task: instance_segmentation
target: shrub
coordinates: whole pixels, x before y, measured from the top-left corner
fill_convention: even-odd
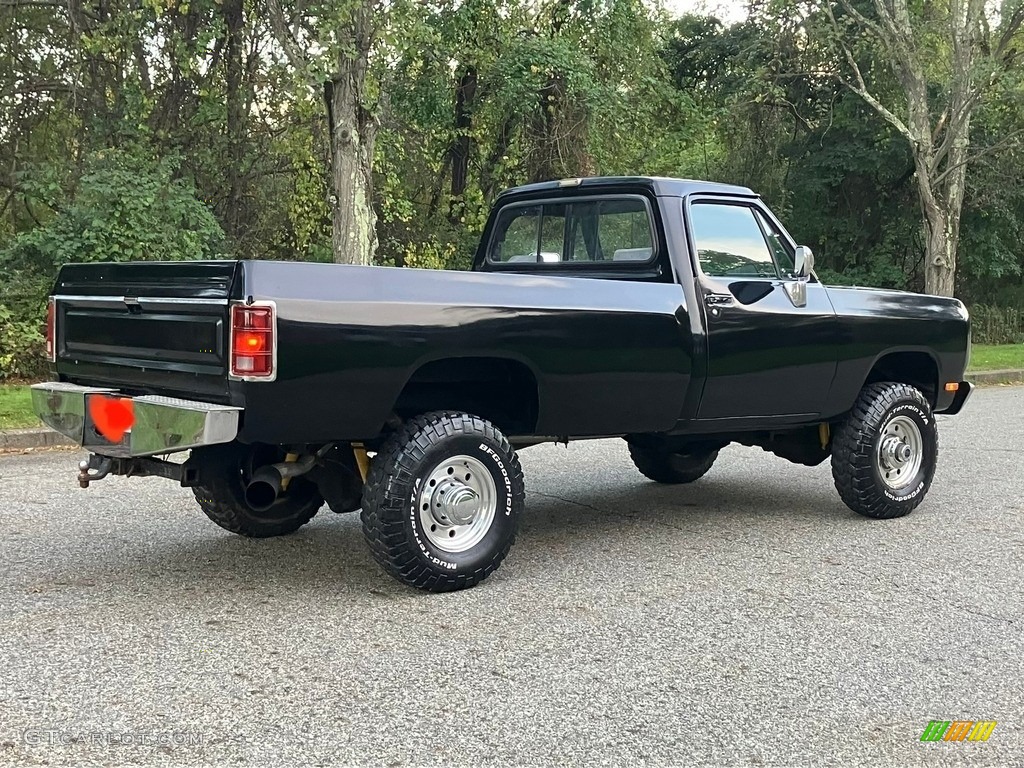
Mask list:
[[[42,375],[45,371],[43,330],[35,312],[24,313],[0,301],[0,379],[17,378],[34,378]]]
[[[154,159],[141,147],[95,152],[88,160],[73,199],[59,213],[38,227],[20,234],[0,251],[0,273],[5,277],[0,294],[0,378],[37,376],[45,370],[42,355],[45,298],[61,265],[70,262],[84,262],[205,259],[219,256],[224,234],[209,208],[197,198],[193,183],[177,175],[178,163],[175,158]]]
[[[197,198],[194,187],[188,180],[176,177],[177,162],[173,157],[153,161],[141,149],[129,150],[107,150],[93,154],[78,184],[74,199],[57,215],[42,226],[19,235],[0,255],[0,262],[5,267],[53,277],[60,265],[70,262],[89,262],[204,259],[217,255],[223,241],[223,233],[212,212]]]
[[[1024,343],[1024,313],[1019,309],[1015,307],[976,304],[970,308],[973,342],[987,344],[1015,344]]]

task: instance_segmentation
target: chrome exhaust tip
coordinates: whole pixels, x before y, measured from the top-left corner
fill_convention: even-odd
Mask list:
[[[294,478],[308,473],[314,466],[318,458],[334,445],[330,444],[317,453],[308,455],[294,462],[287,462],[267,465],[257,470],[253,475],[245,489],[245,501],[254,511],[261,512],[268,510],[280,500],[283,482],[285,478]]]
[[[278,501],[281,492],[282,474],[272,465],[258,469],[245,489],[245,500],[248,506],[254,510],[260,512],[267,511]]]

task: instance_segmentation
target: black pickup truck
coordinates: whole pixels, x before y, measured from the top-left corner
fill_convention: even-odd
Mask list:
[[[758,195],[745,188],[695,181],[653,178],[586,178],[536,184],[509,190],[496,201],[470,272],[251,261],[66,265],[60,272],[50,303],[47,344],[55,380],[33,387],[34,407],[44,422],[91,451],[78,476],[83,488],[108,474],[167,477],[193,489],[201,509],[222,528],[251,537],[270,537],[295,532],[326,503],[335,512],[361,511],[364,532],[376,560],[400,581],[428,590],[445,591],[474,586],[501,565],[514,540],[526,493],[516,450],[544,442],[621,436],[639,472],[659,483],[691,483],[705,474],[728,443],[757,446],[801,465],[816,465],[831,456],[835,486],[850,509],[872,518],[902,517],[922,502],[932,480],[937,456],[936,413],[957,414],[973,389],[964,379],[970,344],[968,311],[955,299],[879,290],[824,286],[815,278],[811,251],[796,244]],[[167,457],[188,450],[185,461]]]

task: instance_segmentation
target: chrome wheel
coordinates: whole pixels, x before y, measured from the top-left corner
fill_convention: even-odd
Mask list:
[[[491,473],[484,464],[472,456],[458,455],[444,460],[433,469],[420,487],[417,501],[423,532],[429,542],[438,549],[450,553],[464,552],[480,543],[489,531],[494,520],[497,503],[497,488]]]
[[[921,431],[916,421],[907,416],[899,415],[890,419],[883,428],[876,451],[876,465],[883,483],[893,490],[900,490],[910,485],[918,474],[922,464],[924,452],[924,444]]]

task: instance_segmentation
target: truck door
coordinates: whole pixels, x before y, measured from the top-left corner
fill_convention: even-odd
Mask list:
[[[707,375],[698,411],[698,419],[811,416],[821,413],[836,369],[836,315],[825,288],[813,277],[798,291],[794,275],[794,244],[760,202],[751,198],[693,198],[685,202],[690,243],[707,329]]]

